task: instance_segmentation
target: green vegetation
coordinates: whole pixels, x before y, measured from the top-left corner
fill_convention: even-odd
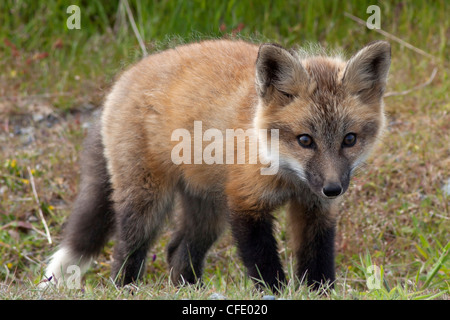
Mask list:
[[[450,116],[448,46],[450,38],[447,1],[291,1],[149,1],[129,0],[134,19],[149,53],[184,43],[212,38],[240,38],[256,42],[277,42],[289,47],[317,41],[326,48],[341,48],[349,55],[368,42],[386,37],[344,16],[345,11],[366,21],[366,7],[377,3],[381,10],[381,29],[434,56],[433,60],[392,40],[392,62],[388,91],[400,92],[424,83],[437,67],[437,75],[429,85],[405,94],[385,97],[388,127],[384,138],[364,169],[357,175],[342,202],[337,239],[337,284],[329,297],[310,292],[293,279],[294,262],[288,241],[284,211],[280,209],[277,226],[282,256],[291,282],[279,297],[289,299],[450,299],[449,219],[450,195],[444,189],[450,182]],[[77,299],[178,299],[185,298],[206,299],[216,292],[230,299],[259,299],[265,294],[255,290],[238,258],[229,233],[220,240],[209,254],[204,275],[204,285],[179,288],[170,284],[164,250],[170,236],[170,227],[150,253],[146,277],[133,296],[129,290],[117,290],[109,280],[112,244],[108,245],[86,276],[83,290],[65,290],[58,292],[52,288],[44,293],[36,289],[46,259],[60,241],[61,229],[76,194],[79,175],[79,154],[87,123],[93,111],[99,106],[118,73],[141,57],[142,53],[122,2],[96,1],[54,1],[48,2],[3,0],[0,6],[0,299],[58,298]],[[81,30],[69,30],[66,25],[68,5],[77,4],[81,10]],[[48,225],[53,243],[48,243],[40,212]],[[33,185],[37,191],[39,206],[33,190]]]

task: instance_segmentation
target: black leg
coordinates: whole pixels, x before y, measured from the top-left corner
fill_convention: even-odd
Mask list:
[[[145,270],[145,262],[148,249],[150,244],[150,240],[148,236],[146,236],[146,231],[142,224],[136,218],[133,210],[129,210],[120,212],[120,220],[118,224],[118,242],[116,245],[114,253],[114,261],[112,269],[112,277],[118,285],[125,285],[137,281],[140,276],[142,276]]]
[[[168,215],[172,209],[172,201],[169,199],[161,199],[157,197],[150,199],[149,194],[145,189],[144,192],[135,191],[133,201],[126,202],[115,202],[115,209],[117,213],[118,241],[114,253],[114,261],[112,269],[112,277],[118,285],[125,285],[131,282],[137,281],[145,272],[146,257],[148,250],[157,238]]]
[[[168,259],[171,270],[171,278],[174,283],[178,284],[186,282],[189,283],[195,283],[201,279],[206,253],[222,232],[226,224],[227,211],[223,203],[214,199],[207,199],[183,193],[181,195],[183,209],[176,232],[168,247]]]
[[[237,244],[240,255],[248,271],[249,276],[256,280],[256,283],[262,285],[262,287],[267,286],[275,292],[282,287],[285,282],[285,278],[277,248],[277,243],[273,233],[273,217],[267,214],[261,215],[252,212],[250,213],[235,213],[231,215],[232,232]]]
[[[181,236],[181,241],[176,242],[171,242],[169,245],[168,259],[171,270],[171,278],[174,283],[179,284],[183,284],[184,282],[192,284],[197,282],[201,279],[205,257],[207,252],[216,239],[216,237],[204,237],[190,238],[183,233]],[[176,241],[177,236],[176,235],[174,241]]]
[[[332,286],[335,280],[334,244],[335,232],[334,226],[321,230],[317,230],[311,236],[311,238],[305,239],[305,241],[297,252],[298,265],[297,270],[297,275],[300,279],[306,276],[308,285],[312,286],[317,289],[323,284],[327,282]]]
[[[305,205],[296,201],[292,201],[290,208],[290,225],[293,233],[294,245],[294,250],[297,260],[297,275],[300,280],[306,279],[308,285],[316,289],[322,284],[328,283],[332,286],[335,279],[335,220],[333,216],[331,208],[328,204],[318,205],[318,201],[313,205]]]

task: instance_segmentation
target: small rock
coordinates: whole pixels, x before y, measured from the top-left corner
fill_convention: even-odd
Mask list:
[[[91,122],[87,121],[82,123],[82,128],[85,129],[89,129],[91,125]]]
[[[39,113],[36,113],[32,114],[33,121],[35,122],[39,122],[43,121],[45,117],[44,118],[44,114]]]
[[[450,196],[450,178],[448,178],[444,186],[443,187],[443,191],[445,195]]]
[[[226,297],[223,295],[219,293],[212,293],[209,298],[209,300],[226,300]]]
[[[48,116],[47,114],[46,120],[46,124],[47,128],[51,128],[52,127],[57,123],[59,122],[59,118],[53,114],[49,114]]]

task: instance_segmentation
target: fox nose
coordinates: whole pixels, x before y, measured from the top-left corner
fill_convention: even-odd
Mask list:
[[[339,196],[342,192],[342,188],[340,184],[336,183],[331,183],[323,187],[322,191],[324,195],[330,198],[331,198]]]

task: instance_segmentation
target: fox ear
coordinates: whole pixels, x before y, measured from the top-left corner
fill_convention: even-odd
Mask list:
[[[295,53],[292,53],[280,46],[275,44],[262,44],[259,50],[256,62],[256,87],[258,94],[264,101],[268,102],[276,99],[279,105],[290,101],[308,81],[308,76]]]
[[[389,43],[385,41],[377,41],[369,44],[356,53],[348,62],[343,77],[343,83],[350,92],[356,95],[365,103],[379,103],[383,95],[386,85],[387,78],[391,60],[391,48]]]

